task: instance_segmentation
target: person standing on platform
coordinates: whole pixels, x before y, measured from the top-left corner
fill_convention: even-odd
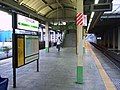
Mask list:
[[[58,37],[57,42],[57,48],[59,52],[60,50],[61,45],[62,39],[61,41],[60,37]]]

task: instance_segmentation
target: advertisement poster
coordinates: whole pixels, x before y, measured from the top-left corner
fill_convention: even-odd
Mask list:
[[[24,65],[24,38],[17,38],[17,42],[18,48],[17,46],[18,55],[17,53],[18,59],[18,66],[17,64],[18,67]]]

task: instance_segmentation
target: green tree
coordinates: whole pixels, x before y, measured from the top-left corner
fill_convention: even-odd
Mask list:
[[[3,52],[5,52],[8,58],[8,54],[11,49],[12,48],[10,48],[7,46],[3,46]]]

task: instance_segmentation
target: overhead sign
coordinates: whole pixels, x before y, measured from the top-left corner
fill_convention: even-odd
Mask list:
[[[17,28],[20,29],[28,30],[33,31],[38,31],[39,23],[39,22],[35,20],[21,15],[17,14]]]
[[[112,9],[112,3],[101,3],[99,4],[92,4],[91,9],[93,11],[111,11]]]

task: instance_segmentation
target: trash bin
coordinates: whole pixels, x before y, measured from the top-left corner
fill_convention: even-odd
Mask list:
[[[1,78],[0,76],[0,90],[7,90],[8,84],[8,78]]]

